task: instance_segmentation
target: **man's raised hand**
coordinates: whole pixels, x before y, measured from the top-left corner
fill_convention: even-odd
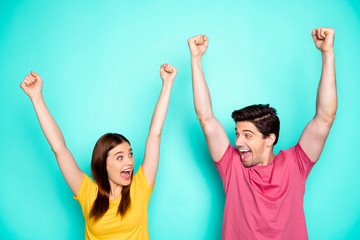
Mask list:
[[[191,55],[191,57],[201,57],[206,52],[208,45],[208,39],[206,35],[198,35],[189,39],[188,40],[188,44],[190,49]]]
[[[322,52],[324,53],[329,52],[333,52],[334,37],[335,31],[334,29],[328,28],[318,27],[317,29],[313,29],[312,32],[312,36],[315,44],[317,48],[318,49]]]

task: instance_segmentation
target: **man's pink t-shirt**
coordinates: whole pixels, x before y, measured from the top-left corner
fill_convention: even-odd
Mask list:
[[[308,239],[304,213],[303,208],[303,199],[306,179],[314,164],[305,153],[299,144],[291,148],[280,152],[268,166],[258,165],[249,168],[245,168],[241,162],[240,156],[237,148],[229,145],[220,161],[215,163],[222,180],[226,198],[224,211],[222,235],[222,240],[252,240],[256,239],[261,240],[269,239],[274,240],[281,239],[286,240],[297,239],[301,240]]]

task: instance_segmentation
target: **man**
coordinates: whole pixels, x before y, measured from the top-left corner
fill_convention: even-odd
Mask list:
[[[303,200],[306,179],[314,164],[318,161],[336,114],[337,104],[333,42],[335,33],[333,29],[320,27],[312,30],[312,35],[315,45],[322,53],[322,73],[318,87],[316,105],[316,113],[312,120],[306,126],[296,146],[280,152],[277,156],[273,152],[273,146],[277,143],[279,132],[279,120],[276,114],[276,110],[266,105],[253,105],[233,112],[232,116],[236,123],[236,148],[231,145],[223,127],[213,114],[209,90],[205,80],[202,68],[202,55],[206,52],[208,45],[208,38],[204,35],[199,35],[189,39],[188,42],[191,54],[192,78],[195,109],[203,131],[212,158],[222,179],[226,197],[223,220],[222,239],[230,240],[235,239],[308,239],[303,207]]]

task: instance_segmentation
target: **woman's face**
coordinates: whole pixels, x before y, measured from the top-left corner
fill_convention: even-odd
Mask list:
[[[108,153],[106,164],[107,171],[108,175],[110,181],[114,182],[116,184],[123,186],[128,186],[131,182],[131,178],[133,171],[134,163],[133,152],[131,146],[127,142],[123,142],[115,147],[116,148],[111,149]]]

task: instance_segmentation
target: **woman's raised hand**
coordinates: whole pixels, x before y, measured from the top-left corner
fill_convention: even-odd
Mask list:
[[[160,71],[160,75],[163,81],[163,83],[172,83],[174,80],[178,71],[176,68],[171,65],[167,63],[161,65]]]

